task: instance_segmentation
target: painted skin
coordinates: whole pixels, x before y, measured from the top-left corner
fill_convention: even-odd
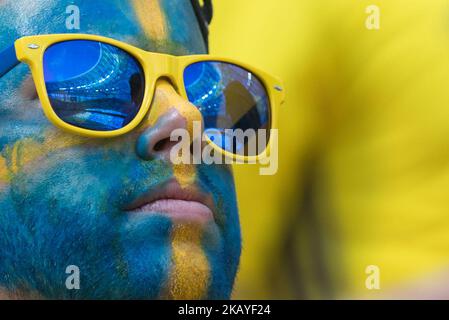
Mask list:
[[[0,283],[4,296],[15,297],[106,299],[117,298],[131,299],[178,298],[229,298],[238,266],[241,247],[240,230],[232,172],[229,167],[216,165],[174,166],[167,160],[170,144],[155,149],[156,143],[166,138],[167,127],[191,126],[192,121],[200,119],[197,109],[178,95],[171,83],[159,80],[148,116],[137,129],[122,137],[101,140],[81,137],[65,133],[51,125],[40,108],[26,65],[20,65],[0,80],[0,238]],[[81,28],[75,32],[103,35],[124,41],[147,50],[178,55],[204,53],[205,47],[190,1],[168,0],[114,0],[98,2],[83,0],[77,2],[81,15]],[[215,207],[213,220],[204,225],[175,222],[165,215],[146,215],[134,217],[125,210],[126,206],[148,190],[158,190],[169,181],[177,183],[181,188],[199,190],[211,198]],[[67,32],[65,24],[66,8],[73,1],[61,0],[32,1],[28,0],[8,0],[0,2],[0,50],[11,44],[14,39],[23,35]],[[69,264],[80,267],[80,290],[68,290],[65,285]]]

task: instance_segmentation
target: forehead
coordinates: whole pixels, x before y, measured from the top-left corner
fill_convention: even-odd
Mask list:
[[[0,49],[4,48],[12,43],[16,39],[25,35],[56,33],[85,33],[102,35],[124,41],[150,51],[180,55],[184,54],[205,53],[205,46],[195,14],[189,0],[105,0],[101,1],[83,0],[0,0],[0,34],[4,35],[0,39]],[[79,18],[79,29],[72,29],[76,25],[72,22]]]

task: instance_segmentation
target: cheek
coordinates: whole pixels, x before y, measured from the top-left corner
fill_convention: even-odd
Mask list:
[[[0,121],[0,151],[4,152],[5,147],[13,144],[17,141],[26,138],[39,140],[43,130],[48,129],[51,125],[44,115],[38,99],[34,98],[32,87],[33,83],[26,79],[30,79],[26,66],[21,65],[15,70],[1,79],[0,80],[0,92],[2,92],[0,99],[1,120]]]
[[[96,140],[65,133],[55,128],[46,130],[37,138],[25,138],[5,147],[3,153],[2,161],[5,165],[3,170],[11,182],[25,186],[24,195],[28,192],[37,194],[43,190],[52,190],[42,195],[66,200],[67,206],[71,201],[74,206],[90,206],[98,210],[112,210],[119,207],[120,201],[129,201],[129,197],[146,189],[152,184],[165,180],[173,176],[173,171],[171,166],[160,161],[143,161],[135,154],[135,141],[132,136],[125,136],[121,139],[101,140]]]

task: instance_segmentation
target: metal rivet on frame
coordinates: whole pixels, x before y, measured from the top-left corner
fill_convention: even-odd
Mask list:
[[[275,88],[274,89],[278,91],[283,91],[283,88],[281,86],[277,85],[273,87]]]

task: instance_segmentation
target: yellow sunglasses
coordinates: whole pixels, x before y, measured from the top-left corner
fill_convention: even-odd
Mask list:
[[[269,130],[277,127],[277,107],[284,102],[284,90],[280,80],[262,71],[231,59],[204,55],[178,56],[148,52],[128,44],[109,38],[95,35],[79,34],[53,34],[47,35],[26,36],[15,41],[14,45],[0,53],[0,78],[21,62],[27,63],[30,67],[37,92],[45,114],[54,125],[70,132],[90,137],[114,137],[125,134],[137,127],[149,110],[157,80],[164,77],[170,80],[181,96],[197,107],[203,118],[205,133],[210,142],[225,155],[238,160],[253,160],[269,153],[269,140],[264,151],[258,150],[257,154],[241,154],[238,149],[242,147],[230,142],[227,131],[236,129]]]

